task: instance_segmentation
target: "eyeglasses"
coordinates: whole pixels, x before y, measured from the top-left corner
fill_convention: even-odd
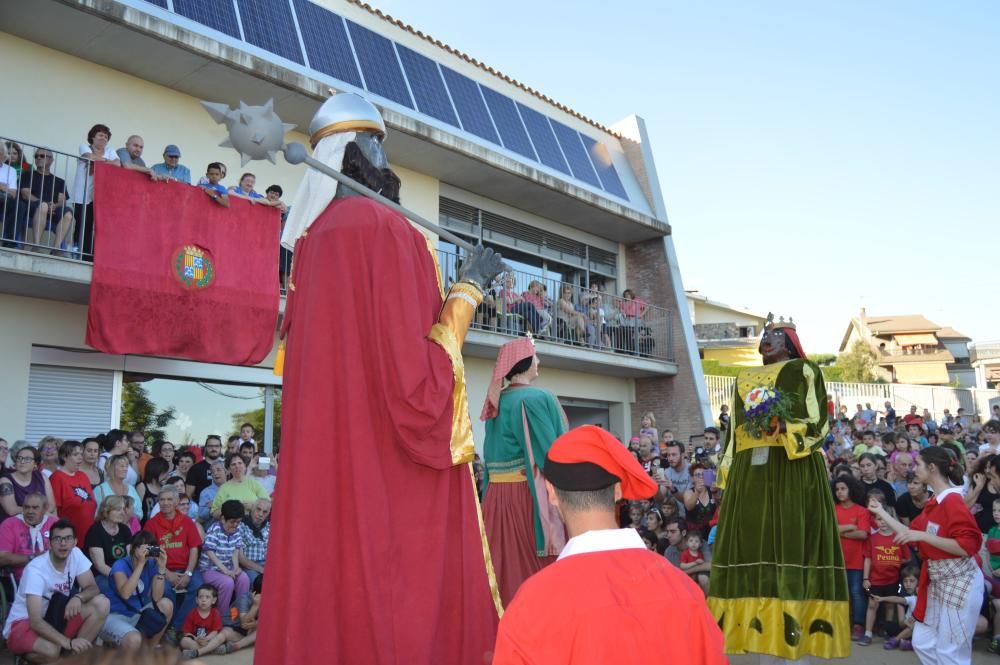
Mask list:
[[[30,457],[20,456],[15,458],[15,462],[20,463],[34,463],[36,458]]]
[[[76,542],[76,537],[73,535],[68,535],[64,536],[50,536],[50,542],[55,544]]]

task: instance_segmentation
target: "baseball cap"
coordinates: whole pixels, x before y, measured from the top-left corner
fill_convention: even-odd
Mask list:
[[[181,153],[178,147],[174,144],[170,144],[165,147],[163,155],[167,156],[171,156],[180,157]]]

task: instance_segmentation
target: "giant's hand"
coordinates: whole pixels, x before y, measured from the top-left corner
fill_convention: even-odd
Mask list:
[[[469,281],[476,284],[485,291],[490,284],[505,268],[501,255],[492,249],[479,244],[472,251],[466,259],[459,270],[458,277],[460,281]]]

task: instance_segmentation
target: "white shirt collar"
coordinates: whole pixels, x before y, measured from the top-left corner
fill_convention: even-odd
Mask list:
[[[571,538],[560,553],[558,560],[577,554],[627,549],[646,549],[645,545],[636,530],[631,528],[618,529],[592,530]]]
[[[936,497],[938,503],[940,504],[943,499],[950,494],[955,493],[961,494],[962,490],[962,487],[952,486],[939,493]]]

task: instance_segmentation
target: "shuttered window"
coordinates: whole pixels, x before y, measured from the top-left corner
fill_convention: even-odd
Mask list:
[[[28,441],[35,445],[42,437],[50,435],[65,439],[80,440],[118,426],[112,422],[114,391],[114,372],[109,370],[62,367],[43,365],[32,365],[30,369],[27,414],[25,434]]]

